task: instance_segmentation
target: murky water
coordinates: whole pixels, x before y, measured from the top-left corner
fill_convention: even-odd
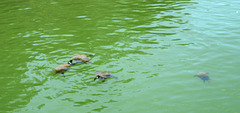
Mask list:
[[[63,0],[54,1],[50,0],[43,1],[35,0],[4,0],[0,2],[0,41],[1,45],[0,66],[2,70],[0,75],[0,112],[33,113],[39,112],[42,113],[93,113],[97,112],[114,113],[118,112],[125,113],[227,113],[238,113],[240,110],[239,105],[240,101],[240,69],[239,71],[240,62],[239,58],[240,54],[240,13],[240,0],[223,0],[219,1],[215,0],[137,0],[133,1],[121,0],[116,1],[104,0],[101,1],[97,0],[86,1],[74,0],[69,1]],[[71,56],[79,53],[94,54],[90,64],[79,64],[74,66],[66,73],[64,78],[59,74],[54,76],[52,69],[63,63],[67,63]],[[112,79],[108,79],[103,83],[99,80],[93,81],[94,75],[96,71],[109,71],[119,78],[118,80]],[[208,72],[211,79],[209,83],[204,83],[198,78],[192,77],[199,72]]]

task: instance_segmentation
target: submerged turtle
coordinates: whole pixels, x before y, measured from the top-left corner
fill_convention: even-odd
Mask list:
[[[69,69],[71,68],[71,66],[75,64],[72,64],[72,60],[69,60],[68,63],[66,63],[62,64],[54,69],[52,70],[56,73],[54,74],[61,73],[63,77],[65,77],[64,73]]]
[[[84,63],[88,64],[90,59],[90,57],[94,56],[90,54],[91,55],[82,54],[78,54],[76,55],[75,55],[70,59],[73,60],[77,63]]]
[[[204,84],[206,82],[204,81],[209,81],[210,79],[208,75],[208,72],[198,72],[200,73],[196,73],[198,74],[193,76],[196,77],[198,77],[203,80]]]
[[[97,79],[102,79],[102,82],[106,81],[105,80],[105,79],[113,77],[113,78],[117,79],[119,78],[112,75],[112,74],[106,71],[102,71],[104,72],[96,72],[95,76],[94,81]]]

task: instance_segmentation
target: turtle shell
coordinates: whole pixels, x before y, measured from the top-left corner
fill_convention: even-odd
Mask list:
[[[90,61],[90,56],[94,56],[93,55],[79,54],[75,55],[72,57],[72,61],[73,60],[77,63],[83,63],[81,62],[88,63],[89,59]]]
[[[204,82],[210,80],[210,79],[207,72],[198,72],[200,73],[196,73],[198,74],[194,76],[196,76],[203,80]]]
[[[104,78],[108,78],[112,77],[112,74],[106,71],[102,72],[96,72],[95,77],[98,77],[98,75],[100,79]]]
[[[71,65],[67,63],[63,63],[65,64],[62,64],[54,69],[52,70],[56,73],[63,73],[66,72],[69,68],[70,70]]]

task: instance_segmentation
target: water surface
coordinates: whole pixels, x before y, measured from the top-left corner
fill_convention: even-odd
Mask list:
[[[104,0],[79,1],[79,0],[66,1],[62,0],[54,1],[49,0],[45,1],[4,0],[0,2],[1,13],[0,20],[0,53],[0,66],[2,69],[0,79],[0,112],[33,113],[33,112],[48,113],[56,112],[61,113],[67,112],[76,113],[82,112],[87,113],[103,112],[110,113],[116,112],[127,113],[131,113],[135,112],[142,113],[201,113],[205,112],[214,113],[239,113],[240,85],[239,66],[240,62],[239,58],[240,54],[239,38],[240,12],[238,0],[227,1],[207,0],[140,0],[132,1],[120,0],[116,1]],[[67,62],[71,56],[78,53],[94,54],[90,64],[78,64],[65,73],[66,77],[64,78],[60,75],[54,75],[52,69],[63,63]],[[94,75],[96,71],[109,71],[119,78],[118,80],[108,79],[103,83],[99,80],[93,81]],[[199,72],[208,72],[211,80],[210,83],[204,83],[198,78],[192,77]]]

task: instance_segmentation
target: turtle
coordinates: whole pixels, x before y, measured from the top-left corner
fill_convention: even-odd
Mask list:
[[[78,54],[73,56],[72,56],[71,60],[73,60],[77,63],[83,63],[88,64],[90,59],[90,57],[94,56],[90,54],[91,55],[83,54]]]
[[[97,79],[102,79],[102,83],[103,81],[104,83],[105,79],[113,77],[113,78],[118,79],[118,77],[114,76],[110,73],[106,71],[100,71],[102,72],[98,71],[97,71],[95,75],[93,76],[95,76],[94,81]]]
[[[54,74],[61,73],[63,77],[65,77],[64,73],[71,68],[72,65],[74,65],[72,62],[72,60],[69,60],[68,63],[65,63],[60,65],[54,69],[52,70],[56,73]]]
[[[206,82],[204,81],[209,81],[210,79],[208,75],[208,72],[200,72],[195,75],[194,76],[194,77],[198,77],[203,80],[204,84]]]

